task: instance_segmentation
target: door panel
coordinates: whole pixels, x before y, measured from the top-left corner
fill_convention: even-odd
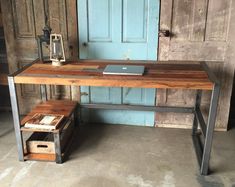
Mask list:
[[[90,87],[90,98],[91,98],[90,102],[93,103],[105,103],[116,104],[120,104],[121,102],[121,89],[119,88],[114,88],[110,87],[106,88],[100,87]]]
[[[90,87],[82,86],[81,89],[81,97],[82,103],[98,103],[115,104],[121,104],[121,90],[120,88],[108,87]]]
[[[87,19],[89,20],[88,25],[88,41],[91,42],[111,42],[112,40],[111,32],[112,28],[112,15],[111,17],[112,11],[113,1],[106,0],[102,0],[100,1],[88,1],[88,17]]]
[[[138,88],[134,89],[130,88],[123,88],[123,104],[127,104],[142,105],[148,105],[150,106],[155,104],[155,93],[155,89],[148,89]],[[149,99],[150,97],[151,99]],[[152,99],[153,97],[154,99]]]
[[[144,0],[141,0],[137,3],[132,3],[137,1],[133,0],[124,0],[123,11],[123,42],[134,42],[138,43],[143,42],[145,43],[147,39],[147,32],[146,34],[147,28],[147,12],[145,11],[146,7],[148,10],[148,1]],[[142,28],[136,30],[135,28]]]
[[[158,30],[159,8],[159,1],[151,0],[140,0],[138,1],[130,0],[78,0],[79,48],[79,54],[81,59],[120,59],[143,60],[156,60],[157,58]]]
[[[79,51],[81,59],[119,59],[123,60],[127,59],[134,60],[157,60],[157,41],[159,2],[154,0],[138,0],[140,1],[130,0],[78,0],[79,45],[80,49]],[[155,89],[142,89],[124,88],[90,87],[81,87],[81,103],[95,103],[118,104],[155,105]],[[148,125],[153,126],[154,124],[154,112],[148,112],[124,111],[100,110],[86,110],[84,113],[85,121],[100,122],[118,124]]]

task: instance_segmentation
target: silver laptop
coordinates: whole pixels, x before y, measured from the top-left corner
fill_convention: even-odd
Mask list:
[[[139,65],[107,65],[103,72],[103,74],[112,75],[143,75],[144,72],[144,68],[146,67]]]

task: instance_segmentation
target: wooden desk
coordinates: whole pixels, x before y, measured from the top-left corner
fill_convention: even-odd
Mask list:
[[[157,88],[174,88],[195,89],[212,90],[214,82],[210,80],[206,72],[200,64],[185,65],[179,64],[162,64],[150,63],[146,64],[142,63],[130,63],[136,65],[145,65],[145,71],[144,76],[104,75],[102,73],[106,65],[111,63],[110,62],[92,61],[83,61],[87,64],[75,62],[71,62],[63,66],[58,67],[52,66],[48,63],[49,64],[43,64],[39,62],[35,63],[27,68],[23,71],[18,74],[15,78],[15,83],[34,84],[47,84],[89,86],[102,86],[125,87]],[[114,64],[120,64],[120,61],[113,61]],[[125,64],[122,61],[121,64]]]
[[[208,174],[208,169],[214,129],[220,86],[214,75],[204,62],[187,64],[178,64],[174,63],[170,64],[152,62],[144,63],[140,61],[114,61],[83,60],[74,62],[72,61],[60,67],[55,67],[48,63],[43,63],[39,61],[36,61],[19,70],[8,77],[11,99],[16,137],[18,148],[19,160],[24,161],[24,156],[21,131],[20,130],[19,111],[15,85],[18,84],[61,85],[92,86],[130,87],[149,88],[162,88],[185,89],[193,89],[197,90],[195,106],[194,108],[186,107],[140,106],[121,105],[93,104],[80,105],[81,107],[92,108],[98,108],[125,109],[162,112],[177,112],[194,113],[193,131],[192,129],[193,140],[199,163],[201,174],[206,175]],[[143,76],[106,75],[101,74],[107,64],[122,64],[145,65],[145,71]],[[212,94],[208,120],[207,124],[204,120],[200,108],[202,90],[211,90]],[[198,136],[198,124],[200,125],[200,129],[205,139],[204,145],[201,145]],[[45,86],[42,92],[46,100]]]

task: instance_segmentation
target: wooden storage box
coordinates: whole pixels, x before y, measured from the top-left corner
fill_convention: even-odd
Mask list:
[[[54,138],[53,136],[55,132],[34,132],[26,141],[26,145],[27,153],[48,154],[55,154],[55,147]],[[60,135],[61,151],[63,152],[68,141],[72,134],[74,127],[74,121],[70,119],[69,119],[66,124],[60,132],[59,131],[57,132],[61,134]]]
[[[29,138],[26,142],[27,152],[30,153],[40,153],[55,154],[55,147],[53,135],[52,133],[42,132],[34,132]]]

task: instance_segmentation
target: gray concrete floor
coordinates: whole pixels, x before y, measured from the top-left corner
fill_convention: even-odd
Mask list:
[[[211,166],[212,174],[206,177],[199,175],[199,170],[194,150],[192,146],[191,134],[191,130],[140,127],[113,125],[89,125],[82,127],[73,146],[73,149],[68,160],[63,164],[59,165],[52,162],[41,162],[33,161],[19,162],[17,158],[16,146],[11,115],[8,113],[0,113],[0,187],[11,186],[22,186],[27,187],[42,186],[44,187],[49,186],[100,187],[203,187],[218,187],[222,186],[229,187],[235,187],[235,129],[228,132],[216,132],[214,138],[211,160]]]

